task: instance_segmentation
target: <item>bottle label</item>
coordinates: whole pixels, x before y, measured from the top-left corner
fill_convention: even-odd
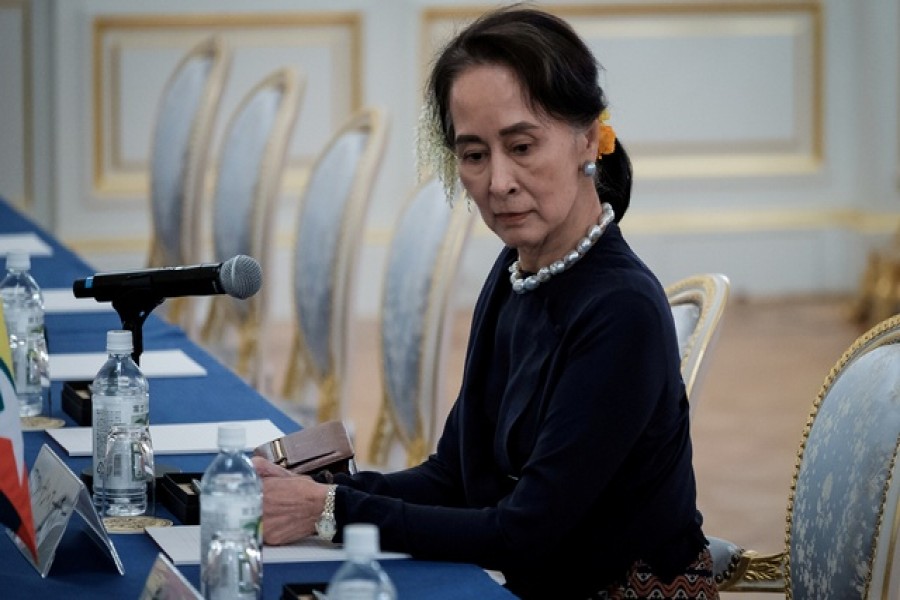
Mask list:
[[[107,478],[105,482],[106,489],[125,490],[144,490],[144,485],[143,480],[144,474],[141,468],[142,464],[142,456],[133,448],[127,448],[117,453],[112,456],[112,464],[108,466]]]
[[[261,497],[250,494],[205,494],[201,496],[200,513],[201,543],[201,567],[207,561],[203,560],[207,555],[212,537],[216,532],[228,530],[242,530],[251,534],[255,537],[258,547],[262,548],[261,525],[262,510],[261,503]]]
[[[2,294],[4,317],[5,323],[10,336],[15,335],[19,332],[20,325],[22,319],[24,296],[24,291],[19,288],[3,289]]]
[[[21,402],[40,412],[42,384],[42,375],[49,377],[46,372],[49,360],[46,354],[46,345],[44,341],[44,319],[42,306],[27,294],[26,290],[21,287],[2,289],[4,316],[10,343],[14,384]]]
[[[104,487],[103,476],[106,471],[104,456],[106,452],[106,441],[113,424],[149,424],[148,401],[148,394],[142,394],[110,396],[101,394],[94,394],[92,398],[93,460],[93,483],[95,492]]]
[[[20,397],[31,395],[41,396],[42,376],[49,378],[48,368],[49,358],[46,353],[46,347],[42,333],[27,333],[23,335],[10,335],[10,343],[14,381],[17,393]]]

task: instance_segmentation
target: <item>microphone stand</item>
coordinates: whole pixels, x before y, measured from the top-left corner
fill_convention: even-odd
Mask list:
[[[112,300],[112,305],[118,314],[122,323],[123,329],[131,331],[133,339],[133,348],[132,357],[136,364],[140,364],[140,356],[143,350],[142,327],[146,319],[154,308],[162,304],[165,298],[153,292],[149,289],[129,289]]]

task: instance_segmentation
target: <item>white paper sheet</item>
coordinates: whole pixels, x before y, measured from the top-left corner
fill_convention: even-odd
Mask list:
[[[324,541],[313,537],[285,546],[263,546],[263,564],[299,562],[330,561],[343,562],[347,556],[340,545]],[[149,527],[145,530],[174,564],[199,564],[200,546],[200,527],[195,525],[168,527]],[[408,559],[409,555],[401,553],[381,552],[376,555],[377,560]]]
[[[44,303],[45,313],[49,314],[58,313],[99,312],[115,312],[112,306],[111,302],[98,302],[92,298],[76,298],[71,288],[65,288],[61,289],[42,289]]]
[[[217,439],[219,421],[209,423],[177,424],[150,425],[150,431],[155,455],[174,454],[191,454],[214,453],[218,452]],[[45,430],[53,438],[65,449],[69,456],[92,456],[92,427],[66,427]],[[246,436],[245,450],[249,451],[262,444],[284,436],[283,432],[267,418],[262,420],[227,421],[245,426]]]
[[[140,357],[140,369],[146,378],[159,377],[186,377],[205,376],[207,370],[179,349],[144,351]],[[87,353],[56,354],[50,353],[50,375],[52,380],[59,381],[82,380],[93,380],[101,366],[105,363],[108,356],[105,352]]]
[[[0,234],[0,255],[4,256],[9,252],[15,250],[21,250],[26,252],[32,256],[52,256],[52,248],[42,240],[35,233],[10,233],[8,234]]]

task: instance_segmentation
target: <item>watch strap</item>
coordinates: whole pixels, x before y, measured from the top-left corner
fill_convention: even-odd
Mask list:
[[[330,484],[327,489],[323,511],[316,523],[316,528],[318,536],[326,541],[331,541],[336,533],[335,504],[337,484]]]

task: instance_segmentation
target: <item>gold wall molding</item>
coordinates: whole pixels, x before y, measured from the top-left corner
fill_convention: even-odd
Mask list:
[[[172,48],[186,50],[212,32],[221,35],[235,54],[229,86],[252,84],[235,81],[235,72],[242,56],[269,47],[286,49],[284,55],[312,47],[325,49],[333,62],[328,72],[330,88],[314,92],[326,98],[334,128],[362,105],[362,35],[361,14],[355,11],[312,11],[308,12],[105,15],[94,17],[92,31],[92,73],[91,103],[93,115],[93,193],[102,198],[122,198],[147,197],[149,185],[149,153],[158,98],[141,96],[139,108],[126,106],[122,77],[129,53],[136,55],[157,49],[172,52]],[[288,153],[284,175],[284,189],[295,195],[301,190],[316,154],[311,147]],[[143,130],[148,134],[140,156],[123,148],[127,115],[134,117],[135,111],[141,114]],[[228,116],[223,105],[216,121],[216,130],[220,130]],[[266,73],[248,74],[245,60],[243,75],[262,79]],[[301,108],[297,128],[301,127],[305,99],[301,99]],[[210,167],[214,169],[216,149],[212,147]],[[269,71],[282,66],[298,66],[272,63]],[[316,126],[323,127],[322,116],[317,115]],[[311,146],[314,140],[303,138],[302,143]],[[129,133],[139,128],[132,126]]]
[[[682,36],[689,42],[709,31],[712,23],[720,26],[723,39],[732,39],[735,45],[768,36],[783,42],[772,46],[774,52],[781,51],[793,74],[779,82],[793,86],[789,95],[794,104],[775,106],[783,126],[791,130],[780,136],[760,137],[736,135],[729,139],[682,139],[675,135],[668,139],[629,139],[627,130],[617,127],[631,155],[636,175],[645,179],[801,175],[821,170],[824,155],[823,18],[821,0],[720,1],[651,2],[576,4],[548,4],[540,7],[567,19],[589,44],[595,39],[607,45],[616,43],[616,38],[668,38]],[[492,7],[485,5],[462,7],[431,7],[422,11],[420,81],[424,83],[427,69],[435,53],[451,33]],[[720,107],[727,123],[740,123],[740,117],[753,117],[766,122],[765,114],[752,114],[754,98],[747,97],[746,105],[729,108],[729,103],[709,100]],[[645,83],[634,83],[641,70],[628,68],[627,72],[615,74],[618,82],[610,92],[614,99],[618,91],[630,85],[632,92]],[[666,112],[675,120],[685,111],[664,100],[658,113]],[[716,86],[706,86],[700,93],[709,96]],[[784,87],[773,81],[773,91]],[[652,64],[645,71],[652,75]]]

